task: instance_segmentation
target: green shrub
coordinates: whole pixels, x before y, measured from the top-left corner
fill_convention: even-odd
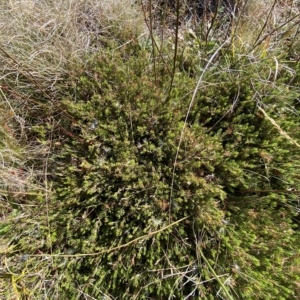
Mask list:
[[[297,253],[297,238],[292,219],[295,214],[296,195],[289,188],[300,186],[294,171],[299,157],[297,148],[278,132],[258,107],[268,108],[274,102],[278,110],[292,101],[293,91],[287,98],[284,79],[280,88],[263,82],[264,62],[260,64],[261,72],[254,73],[256,67],[234,74],[210,70],[206,75],[214,84],[202,85],[184,128],[184,122],[195,80],[183,72],[176,75],[171,96],[166,96],[168,82],[162,77],[159,86],[152,78],[145,51],[128,58],[126,53],[110,55],[100,54],[90,59],[85,71],[76,73],[78,78],[68,90],[75,91],[63,100],[62,107],[69,117],[60,122],[69,135],[65,137],[52,165],[56,170],[54,188],[58,207],[51,217],[53,234],[52,249],[55,253],[71,250],[76,256],[67,263],[59,287],[60,292],[75,298],[79,290],[96,298],[105,295],[125,299],[167,298],[172,295],[179,299],[193,295],[207,299],[216,294],[247,299],[269,299],[293,297],[298,272],[291,272]],[[287,118],[282,118],[282,125],[286,131],[297,125],[294,112]],[[226,287],[227,293],[215,279],[203,256]],[[156,234],[151,233],[184,217],[188,218]],[[99,253],[97,254],[80,258],[80,254]],[[184,133],[179,147],[179,140],[183,129]],[[254,85],[247,84],[250,79]]]
[[[8,210],[6,220],[0,224],[0,234],[10,247],[4,247],[0,276],[8,287],[4,297],[39,299],[187,299],[298,299],[300,274],[298,221],[299,215],[299,92],[298,61],[290,61],[290,51],[283,55],[280,50],[255,47],[241,45],[234,39],[220,49],[221,40],[209,37],[209,41],[203,41],[194,34],[180,44],[174,75],[172,71],[173,38],[164,41],[160,52],[146,40],[134,39],[124,45],[125,33],[120,37],[113,30],[116,39],[102,38],[101,48],[65,60],[57,82],[49,77],[45,82],[45,89],[34,81],[30,73],[16,74],[9,68],[0,85],[13,86],[17,75],[19,85],[9,91],[7,96],[18,109],[16,91],[22,94],[21,110],[26,107],[24,133],[19,140],[36,149],[43,148],[36,157],[28,156],[25,166],[44,170],[36,176],[46,187],[38,193],[24,193],[15,210]]]

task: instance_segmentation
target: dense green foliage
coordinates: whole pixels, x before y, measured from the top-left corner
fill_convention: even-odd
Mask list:
[[[10,240],[11,250],[3,260],[3,265],[9,266],[9,272],[0,275],[11,284],[16,297],[20,299],[290,299],[299,299],[300,274],[299,197],[300,186],[299,113],[299,61],[292,61],[288,50],[284,56],[280,51],[268,55],[263,51],[246,55],[233,42],[220,49],[222,42],[213,40],[208,44],[195,37],[186,37],[176,61],[176,72],[172,75],[172,39],[166,41],[154,65],[151,42],[138,39],[120,48],[116,41],[105,43],[105,51],[88,55],[85,60],[71,60],[67,66],[64,79],[57,83],[52,97],[44,97],[46,91],[28,91],[36,100],[27,103],[26,121],[31,125],[24,128],[27,144],[49,145],[49,152],[32,157],[25,163],[37,167],[44,163],[45,174],[38,179],[47,182],[50,191],[45,202],[42,193],[29,193],[20,199],[6,198],[15,205],[6,222],[0,223],[0,235]],[[32,204],[31,218],[25,218],[20,224],[17,211]],[[29,80],[21,74],[20,81]],[[14,227],[14,236],[8,233]],[[215,53],[215,59],[207,63]]]
[[[209,299],[217,293],[226,296],[199,253],[203,254],[234,297],[246,299],[283,299],[295,297],[295,283],[299,275],[293,271],[299,236],[293,224],[297,195],[290,189],[300,187],[296,169],[299,159],[299,150],[282,136],[257,108],[272,106],[274,117],[295,100],[293,89],[287,93],[289,77],[282,78],[276,87],[262,80],[264,64],[262,60],[259,72],[249,68],[247,72],[217,73],[213,70],[207,74],[213,84],[202,84],[184,128],[184,123],[195,80],[183,72],[177,74],[170,97],[166,97],[169,76],[161,77],[156,84],[147,61],[147,52],[141,50],[130,56],[126,52],[113,55],[95,55],[83,69],[78,68],[68,87],[70,94],[64,97],[62,104],[63,117],[59,116],[59,128],[51,136],[60,145],[48,166],[55,171],[54,183],[55,198],[54,211],[50,215],[51,237],[48,242],[54,253],[87,254],[100,252],[99,255],[71,259],[64,264],[63,273],[58,289],[59,293],[75,299],[80,286],[83,292],[97,298],[104,293],[121,299],[154,297],[161,299],[173,295],[180,300],[191,293]],[[289,132],[293,132],[298,120],[293,110],[280,124]],[[189,218],[152,236],[154,231],[184,217]],[[136,243],[121,247],[136,238]],[[183,138],[179,148],[179,139],[183,130]],[[44,245],[40,250],[47,253]]]

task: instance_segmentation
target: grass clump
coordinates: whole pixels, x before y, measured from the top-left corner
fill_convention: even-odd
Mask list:
[[[4,297],[22,299],[185,299],[298,299],[299,281],[299,155],[299,61],[295,55],[299,49],[295,7],[279,10],[283,3],[276,2],[266,10],[269,14],[261,22],[257,36],[243,36],[245,24],[253,23],[254,3],[246,1],[248,6],[231,6],[235,13],[228,19],[220,6],[205,27],[199,20],[190,28],[176,27],[176,34],[162,38],[161,16],[153,14],[146,21],[151,34],[141,36],[145,26],[135,27],[129,16],[142,14],[135,5],[123,15],[115,3],[73,2],[41,2],[35,4],[42,14],[39,19],[23,7],[7,6],[7,13],[24,17],[20,32],[28,31],[29,17],[35,18],[33,24],[44,31],[50,23],[54,33],[28,35],[27,47],[10,50],[8,42],[2,48],[4,74],[1,78],[2,106],[12,114],[1,121],[2,135],[10,140],[1,144],[4,153],[20,153],[4,157],[7,165],[33,171],[33,177],[27,177],[22,200],[15,197],[16,186],[7,189],[0,235],[6,246],[1,248],[3,260],[0,273]],[[56,43],[50,56],[46,52],[37,60],[25,60],[36,52],[40,41],[45,49]],[[6,34],[16,46],[20,44],[19,36],[9,25]],[[86,44],[81,31],[91,27],[88,35],[93,41]],[[85,17],[93,23],[77,22],[76,18]],[[93,19],[97,12],[103,16],[103,20]],[[269,22],[274,13],[276,23]],[[142,4],[146,18],[149,12]],[[116,20],[111,17],[117,12]]]

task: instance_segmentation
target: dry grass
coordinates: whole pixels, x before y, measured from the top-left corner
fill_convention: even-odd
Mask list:
[[[64,77],[66,65],[75,59],[82,59],[87,54],[99,51],[103,42],[103,38],[119,37],[120,43],[125,43],[132,38],[134,32],[138,35],[143,33],[143,15],[132,5],[130,0],[122,1],[122,6],[117,0],[105,1],[85,0],[74,1],[70,0],[48,1],[40,1],[28,0],[24,1],[13,0],[9,1],[2,1],[3,10],[0,19],[1,28],[0,39],[2,61],[1,66],[7,73],[13,73],[17,85],[21,84],[17,77],[22,73],[29,75],[41,88],[53,90],[56,83]]]
[[[17,156],[15,151],[21,151],[19,143],[27,139],[23,136],[25,130],[31,126],[25,122],[29,102],[32,107],[36,101],[42,99],[36,99],[36,94],[48,101],[54,101],[56,94],[56,86],[68,76],[68,66],[75,60],[83,60],[89,54],[100,51],[105,41],[111,38],[118,40],[120,44],[126,43],[137,36],[142,34],[144,29],[142,13],[133,5],[131,0],[122,1],[122,5],[116,0],[105,1],[87,0],[74,1],[70,0],[49,1],[45,0],[36,1],[32,0],[1,0],[0,25],[0,67],[2,71],[0,78],[0,89],[1,108],[4,112],[1,121],[1,129],[4,137],[1,152],[2,164],[6,169],[1,171],[2,181],[14,185],[22,185],[23,181],[30,179],[30,175],[22,175],[22,180],[18,177],[17,184],[11,175],[20,173],[11,169],[13,166],[7,166],[7,161],[11,161],[19,169],[20,161],[25,159]],[[47,153],[47,146],[40,149],[35,147],[35,149],[28,149],[30,156]],[[40,107],[42,103],[36,103],[36,110]]]

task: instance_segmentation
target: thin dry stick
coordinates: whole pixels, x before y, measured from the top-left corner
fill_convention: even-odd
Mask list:
[[[180,219],[158,230],[149,233],[135,239],[125,244],[97,252],[93,253],[83,253],[70,255],[64,254],[46,254],[26,255],[29,257],[46,257],[44,256],[51,257],[62,257],[66,258],[71,257],[69,258],[78,257],[86,257],[97,256],[101,254],[107,253],[124,248],[139,241],[143,239],[148,238],[161,232],[185,220],[189,218],[191,216],[187,216],[185,217]]]
[[[27,192],[21,191],[11,191],[0,189],[0,193],[2,193],[10,195],[10,194],[17,195],[33,195],[35,196],[41,194],[38,192],[29,192],[25,191]]]
[[[48,175],[47,177],[48,171],[48,164],[50,156],[51,151],[51,147],[49,147],[47,153],[44,169],[44,175],[45,191],[45,198],[46,212],[46,216],[48,231],[48,235],[50,242],[50,251],[52,255],[52,248],[51,231],[51,227],[49,219],[49,194],[48,179]],[[53,129],[51,132],[51,140],[52,142],[53,133]],[[54,128],[54,126],[51,127]]]
[[[287,139],[293,144],[300,148],[300,145],[293,139],[283,130],[281,128],[275,121],[273,118],[269,117],[267,113],[266,114],[265,110],[260,107],[257,108],[264,114],[264,115],[274,126],[282,136],[283,136]]]
[[[175,76],[176,68],[176,64],[178,53],[178,42],[179,24],[180,7],[180,3],[179,0],[177,0],[176,3],[176,19],[175,36],[175,45],[173,61],[173,67],[172,71],[170,87],[169,90],[168,95],[167,97],[169,98],[171,94],[171,92],[173,88],[173,84]]]
[[[153,29],[153,24],[154,20],[153,19],[154,17],[152,13],[151,2],[149,3],[148,10],[150,15],[149,16],[150,19],[149,22],[145,19],[147,19],[146,15],[147,9],[144,4],[142,0],[141,2],[142,8],[145,20],[146,25],[148,28],[150,35],[152,43],[152,53],[153,57],[154,69],[155,82],[157,82],[156,62],[155,53],[155,48],[157,49],[158,53],[158,54],[164,65],[170,74],[171,70],[170,72],[168,65],[165,60],[161,50],[162,49],[162,45],[159,47],[156,41],[155,41]]]
[[[154,38],[153,29],[153,23],[152,6],[152,2],[153,1],[149,0],[148,8],[149,14],[149,22],[146,21],[146,9],[145,9],[143,1],[141,1],[141,3],[143,10],[144,15],[146,24],[148,27],[152,42],[152,47],[153,63],[153,67],[155,83],[157,83],[157,78],[156,65],[155,50],[155,46],[157,46]]]

